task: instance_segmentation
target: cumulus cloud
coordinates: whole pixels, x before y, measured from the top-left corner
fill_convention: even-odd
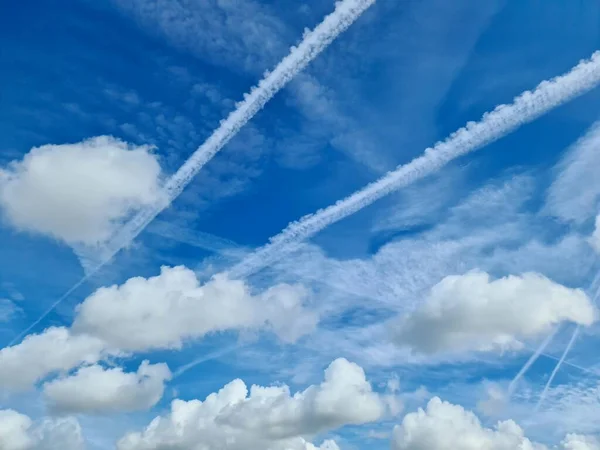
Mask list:
[[[90,334],[102,339],[111,346],[122,350],[139,351],[163,348],[180,348],[184,340],[198,338],[212,332],[246,329],[271,328],[284,340],[291,341],[313,330],[317,322],[317,317],[303,308],[302,303],[307,293],[301,286],[279,285],[255,296],[251,295],[247,285],[242,281],[231,280],[219,275],[204,285],[200,284],[194,272],[184,267],[180,266],[171,268],[162,266],[160,275],[148,278],[132,278],[122,285],[100,288],[79,306],[73,329]]]
[[[316,449],[307,439],[319,433],[329,431],[348,424],[362,424],[380,419],[386,412],[386,405],[382,397],[373,391],[362,368],[344,359],[337,359],[326,369],[324,381],[319,385],[312,385],[304,391],[292,395],[286,385],[268,387],[252,386],[249,391],[243,380],[234,380],[219,391],[208,396],[204,402],[197,400],[188,401],[176,400],[172,402],[170,415],[155,418],[144,431],[128,434],[120,440],[117,446],[119,450],[156,450],[167,447],[172,450],[206,450],[216,448],[227,450],[257,449],[276,450]],[[334,442],[324,442],[320,448],[330,450],[338,449]]]
[[[106,344],[100,339],[87,335],[75,335],[66,327],[50,327],[41,334],[29,335],[18,345],[4,348],[0,350],[0,387],[15,390],[25,390],[49,374],[69,370],[83,363],[95,363],[100,359]]]
[[[591,325],[597,318],[597,311],[583,290],[567,288],[539,274],[527,273],[520,276],[509,276],[494,280],[485,272],[473,271],[463,275],[446,277],[433,287],[424,304],[404,317],[395,325],[394,336],[397,343],[410,347],[417,352],[432,353],[443,351],[486,351],[496,349],[521,348],[519,339],[533,337],[549,331],[553,325],[565,321],[569,321],[585,326]]]
[[[48,145],[34,148],[19,161],[14,161],[5,168],[0,168],[0,207],[7,221],[17,229],[47,235],[70,244],[81,244],[94,245],[107,239],[128,215],[132,210],[159,201],[161,194],[160,186],[161,168],[156,157],[148,146],[134,146],[109,136],[100,136],[76,144]]]
[[[401,424],[394,427],[392,442],[392,450],[447,450],[451,449],[472,450],[548,450],[547,446],[532,441],[525,437],[523,429],[512,420],[500,421],[492,428],[487,428],[483,426],[478,418],[471,412],[458,405],[453,405],[436,397],[430,400],[426,408],[406,415]],[[589,436],[573,435],[568,435],[556,449],[567,450],[595,450],[599,448],[597,439]]]
[[[307,291],[299,285],[280,284],[254,296],[245,282],[218,276],[201,286],[194,272],[182,266],[172,268],[162,267],[159,276],[147,278],[137,277],[129,279],[123,285],[100,288],[82,302],[77,309],[73,327],[50,328],[39,334],[27,336],[20,344],[0,350],[0,385],[11,390],[27,389],[50,374],[69,371],[83,364],[94,364],[107,356],[161,349],[179,349],[186,340],[199,339],[210,333],[225,331],[258,330],[271,330],[285,342],[292,342],[316,328],[318,315],[305,307]],[[63,380],[57,385],[82,382],[84,376],[100,376],[97,368],[85,371],[74,380]],[[102,377],[117,377],[118,373],[104,373]]]
[[[106,413],[127,411],[128,412],[149,409],[161,399],[164,392],[164,382],[171,378],[171,372],[166,364],[150,364],[145,360],[134,373],[126,373],[120,368],[106,369],[98,365],[89,366],[81,368],[73,375],[48,382],[44,386],[44,394],[51,408],[61,413]]]
[[[5,450],[81,450],[85,447],[80,425],[75,418],[70,417],[55,419],[46,419],[37,425],[27,416],[12,410],[0,410],[0,449]]]
[[[588,436],[575,434],[568,434],[561,444],[561,448],[565,450],[600,450],[600,439],[596,437],[592,436]]]

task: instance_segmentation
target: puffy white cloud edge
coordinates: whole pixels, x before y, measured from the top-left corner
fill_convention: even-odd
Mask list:
[[[280,284],[254,296],[244,282],[218,276],[202,286],[194,272],[182,266],[161,268],[161,274],[148,278],[137,277],[130,279],[122,285],[100,288],[91,295],[78,307],[72,328],[52,327],[39,334],[28,335],[20,344],[0,349],[0,386],[5,389],[24,390],[50,375],[58,373],[66,373],[82,365],[94,364],[109,356],[164,349],[180,349],[184,342],[199,339],[210,333],[223,331],[260,330],[273,331],[283,342],[292,342],[316,328],[319,317],[305,306],[308,293],[302,286]],[[90,368],[75,377],[78,382],[92,373]],[[109,372],[93,372],[96,376],[109,377]]]
[[[169,415],[156,417],[143,431],[130,433],[122,438],[117,445],[118,450],[147,450],[165,448],[173,450],[206,450],[210,449],[237,450],[259,449],[263,450],[307,450],[312,449],[333,450],[338,448],[334,441],[326,441],[318,448],[309,441],[316,436],[334,430],[346,425],[359,425],[379,420],[398,407],[386,396],[374,392],[361,367],[344,359],[337,359],[325,370],[324,381],[292,395],[287,385],[265,387],[255,386],[248,388],[242,380],[234,380],[204,400],[173,400]]]
[[[451,449],[470,450],[550,450],[546,445],[534,442],[525,437],[523,429],[512,420],[498,422],[494,428],[485,428],[475,414],[458,405],[454,405],[435,397],[428,402],[427,407],[406,415],[403,419],[402,423],[394,428],[392,442],[392,450],[447,450]],[[558,450],[600,450],[600,441],[597,437],[569,434],[559,445],[550,448]]]
[[[537,273],[526,273],[519,276],[512,275],[492,280],[489,274],[481,271],[472,271],[462,275],[447,276],[432,288],[428,297],[421,306],[394,323],[394,339],[400,345],[407,346],[420,353],[504,350],[522,348],[522,339],[531,338],[549,332],[554,325],[568,321],[587,327],[597,320],[598,312],[589,298],[582,290],[565,287]]]
[[[109,136],[99,136],[75,144],[49,145],[34,148],[20,160],[12,161],[5,169],[0,168],[0,208],[7,222],[17,229],[49,236],[71,245],[95,245],[108,239],[130,213],[136,209],[160,201],[162,195],[161,186],[161,168],[157,157],[149,146],[135,146]]]
[[[77,420],[71,417],[52,419],[46,419],[36,424],[27,416],[12,410],[0,410],[0,449],[5,450],[83,450],[85,446],[81,428]]]

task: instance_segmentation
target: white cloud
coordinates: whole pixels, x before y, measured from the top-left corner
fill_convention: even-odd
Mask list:
[[[46,419],[36,426],[29,417],[12,410],[0,410],[0,449],[5,450],[79,450],[84,448],[84,442],[80,426],[76,419],[70,417],[55,419]]]
[[[476,415],[460,406],[445,402],[437,397],[430,400],[426,408],[406,415],[401,424],[394,427],[392,442],[392,450],[448,450],[452,449],[469,450],[549,450],[546,445],[532,441],[525,436],[522,428],[512,420],[500,421],[492,428],[483,427]],[[569,434],[559,445],[551,448],[558,450],[598,450],[600,447],[598,439],[592,436]]]
[[[77,244],[93,245],[106,240],[133,209],[157,202],[161,197],[160,184],[161,169],[156,157],[147,146],[133,146],[111,137],[102,136],[74,144],[50,145],[34,148],[19,161],[14,161],[4,169],[0,169],[0,207],[9,223],[18,229],[48,235],[72,245]]]
[[[167,364],[158,364],[152,365],[145,361],[139,367],[136,373],[126,373],[120,368],[106,369],[98,365],[80,368],[74,375],[50,381],[44,385],[44,394],[51,408],[62,413],[106,413],[124,411],[133,411],[149,409],[161,399],[164,391],[164,382],[172,377]]]
[[[484,428],[477,417],[471,412],[466,410],[460,406],[444,402],[436,397],[429,401],[426,410],[420,409],[414,413],[407,414],[400,425],[394,427],[392,446],[392,450],[446,450],[450,449],[473,450],[541,450],[546,447],[530,442],[525,436],[522,429],[513,421],[499,422],[494,429]]]
[[[26,450],[32,447],[33,440],[28,433],[28,431],[31,426],[32,422],[30,418],[15,411],[11,410],[0,410],[0,448],[4,450]]]
[[[566,321],[588,326],[596,320],[597,312],[586,294],[581,289],[571,289],[558,284],[539,274],[527,273],[520,276],[509,276],[492,281],[486,272],[472,271],[460,276],[448,276],[434,286],[424,304],[415,311],[401,318],[394,331],[396,340],[399,344],[409,346],[418,352],[431,353],[442,351],[459,351],[516,348],[522,346],[518,339],[533,337],[549,331],[553,325]]]
[[[83,364],[92,364],[109,355],[160,349],[179,349],[185,341],[201,338],[210,333],[225,331],[273,331],[283,342],[293,342],[316,328],[318,315],[305,307],[307,291],[299,285],[280,284],[254,296],[246,283],[217,276],[202,286],[194,272],[182,266],[172,268],[162,267],[160,275],[147,278],[137,277],[129,279],[123,285],[99,288],[78,306],[72,328],[49,328],[42,333],[28,336],[19,344],[0,350],[0,385],[11,390],[27,389],[50,374],[69,371]],[[92,372],[84,370],[83,375],[89,376]],[[79,383],[81,377],[68,382]]]
[[[319,433],[332,430],[347,424],[361,424],[378,420],[387,412],[384,399],[372,390],[361,367],[339,358],[326,369],[323,384],[311,386],[304,391],[292,395],[286,385],[269,387],[251,386],[250,392],[242,380],[234,380],[218,392],[208,396],[205,401],[194,400],[187,402],[180,400],[173,401],[170,415],[155,418],[143,432],[127,434],[118,444],[118,450],[146,450],[164,448],[194,450],[205,450],[216,448],[231,450],[251,449],[286,450],[315,448],[305,440]],[[321,449],[338,449],[333,442],[322,444]]]
[[[132,351],[140,351],[163,348],[180,348],[184,340],[198,338],[212,332],[232,330],[271,328],[284,340],[294,340],[303,334],[310,332],[316,324],[318,318],[301,306],[306,293],[300,286],[280,285],[255,296],[251,295],[247,286],[243,281],[231,280],[219,275],[204,285],[200,284],[194,272],[180,265],[172,268],[162,266],[160,275],[148,278],[136,277],[130,279],[122,285],[100,288],[79,306],[73,329],[96,336],[112,347]]]
[[[564,450],[600,450],[600,439],[592,436],[587,436],[575,434],[569,434],[561,444]]]
[[[40,334],[27,336],[19,345],[4,348],[0,350],[0,387],[15,390],[24,390],[49,374],[72,369],[82,363],[93,363],[99,360],[105,348],[105,343],[94,337],[86,335],[74,335],[69,329],[62,327],[51,327]]]

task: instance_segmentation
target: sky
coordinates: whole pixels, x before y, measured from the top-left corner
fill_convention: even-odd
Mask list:
[[[364,450],[600,450],[600,367],[596,358],[600,337],[600,177],[600,27],[600,4],[594,1],[305,0],[30,0],[0,3],[0,313],[0,450]]]

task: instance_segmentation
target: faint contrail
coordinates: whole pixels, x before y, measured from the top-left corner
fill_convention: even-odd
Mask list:
[[[547,391],[554,377],[564,362],[580,330],[581,326],[577,324],[569,343],[558,362],[542,394],[543,397]],[[549,342],[544,341],[519,372],[512,381],[510,386],[514,387],[516,383],[527,371],[545,349]],[[600,283],[600,271],[595,277],[591,284],[591,287],[598,286],[592,299],[592,303],[597,306],[597,302],[600,295],[600,286],[597,285]],[[544,399],[541,397],[537,407],[539,407]],[[550,337],[550,340],[556,333],[556,329]],[[509,396],[511,392],[509,386]]]
[[[510,383],[508,387],[508,396],[510,397],[514,392],[517,383],[528,370],[535,362],[543,352],[548,345],[556,334],[557,330],[555,329],[540,345],[534,353],[528,360],[513,379]]]
[[[426,149],[423,155],[398,168],[360,190],[330,206],[289,224],[282,232],[270,239],[270,242],[232,268],[230,276],[240,278],[261,269],[280,257],[283,250],[293,249],[297,243],[312,236],[323,229],[371,204],[381,198],[438,170],[451,161],[495,141],[524,124],[532,121],[552,109],[596,87],[600,82],[600,52],[595,52],[590,59],[582,61],[567,73],[541,83],[532,91],[527,91],[515,98],[512,104],[498,106],[492,111],[484,114],[480,122],[471,122],[451,135],[446,140]]]
[[[244,98],[212,134],[191,156],[165,184],[163,190],[164,194],[159,202],[140,211],[113,235],[104,248],[98,261],[86,270],[86,275],[46,310],[42,316],[12,340],[9,346],[20,339],[38,324],[76,289],[111,260],[122,249],[128,246],[158,214],[170,205],[208,161],[215,156],[268,101],[325,49],[369,8],[377,0],[342,0],[336,4],[335,10],[330,14],[312,31],[305,33],[302,42],[296,47],[291,47],[290,52],[271,72],[267,72],[262,80],[248,93],[244,94]]]
[[[538,402],[535,409],[537,411],[543,403],[554,378],[558,372],[574,343],[579,333],[580,328],[581,327],[577,326],[566,347],[560,359],[551,374],[541,394]]]

